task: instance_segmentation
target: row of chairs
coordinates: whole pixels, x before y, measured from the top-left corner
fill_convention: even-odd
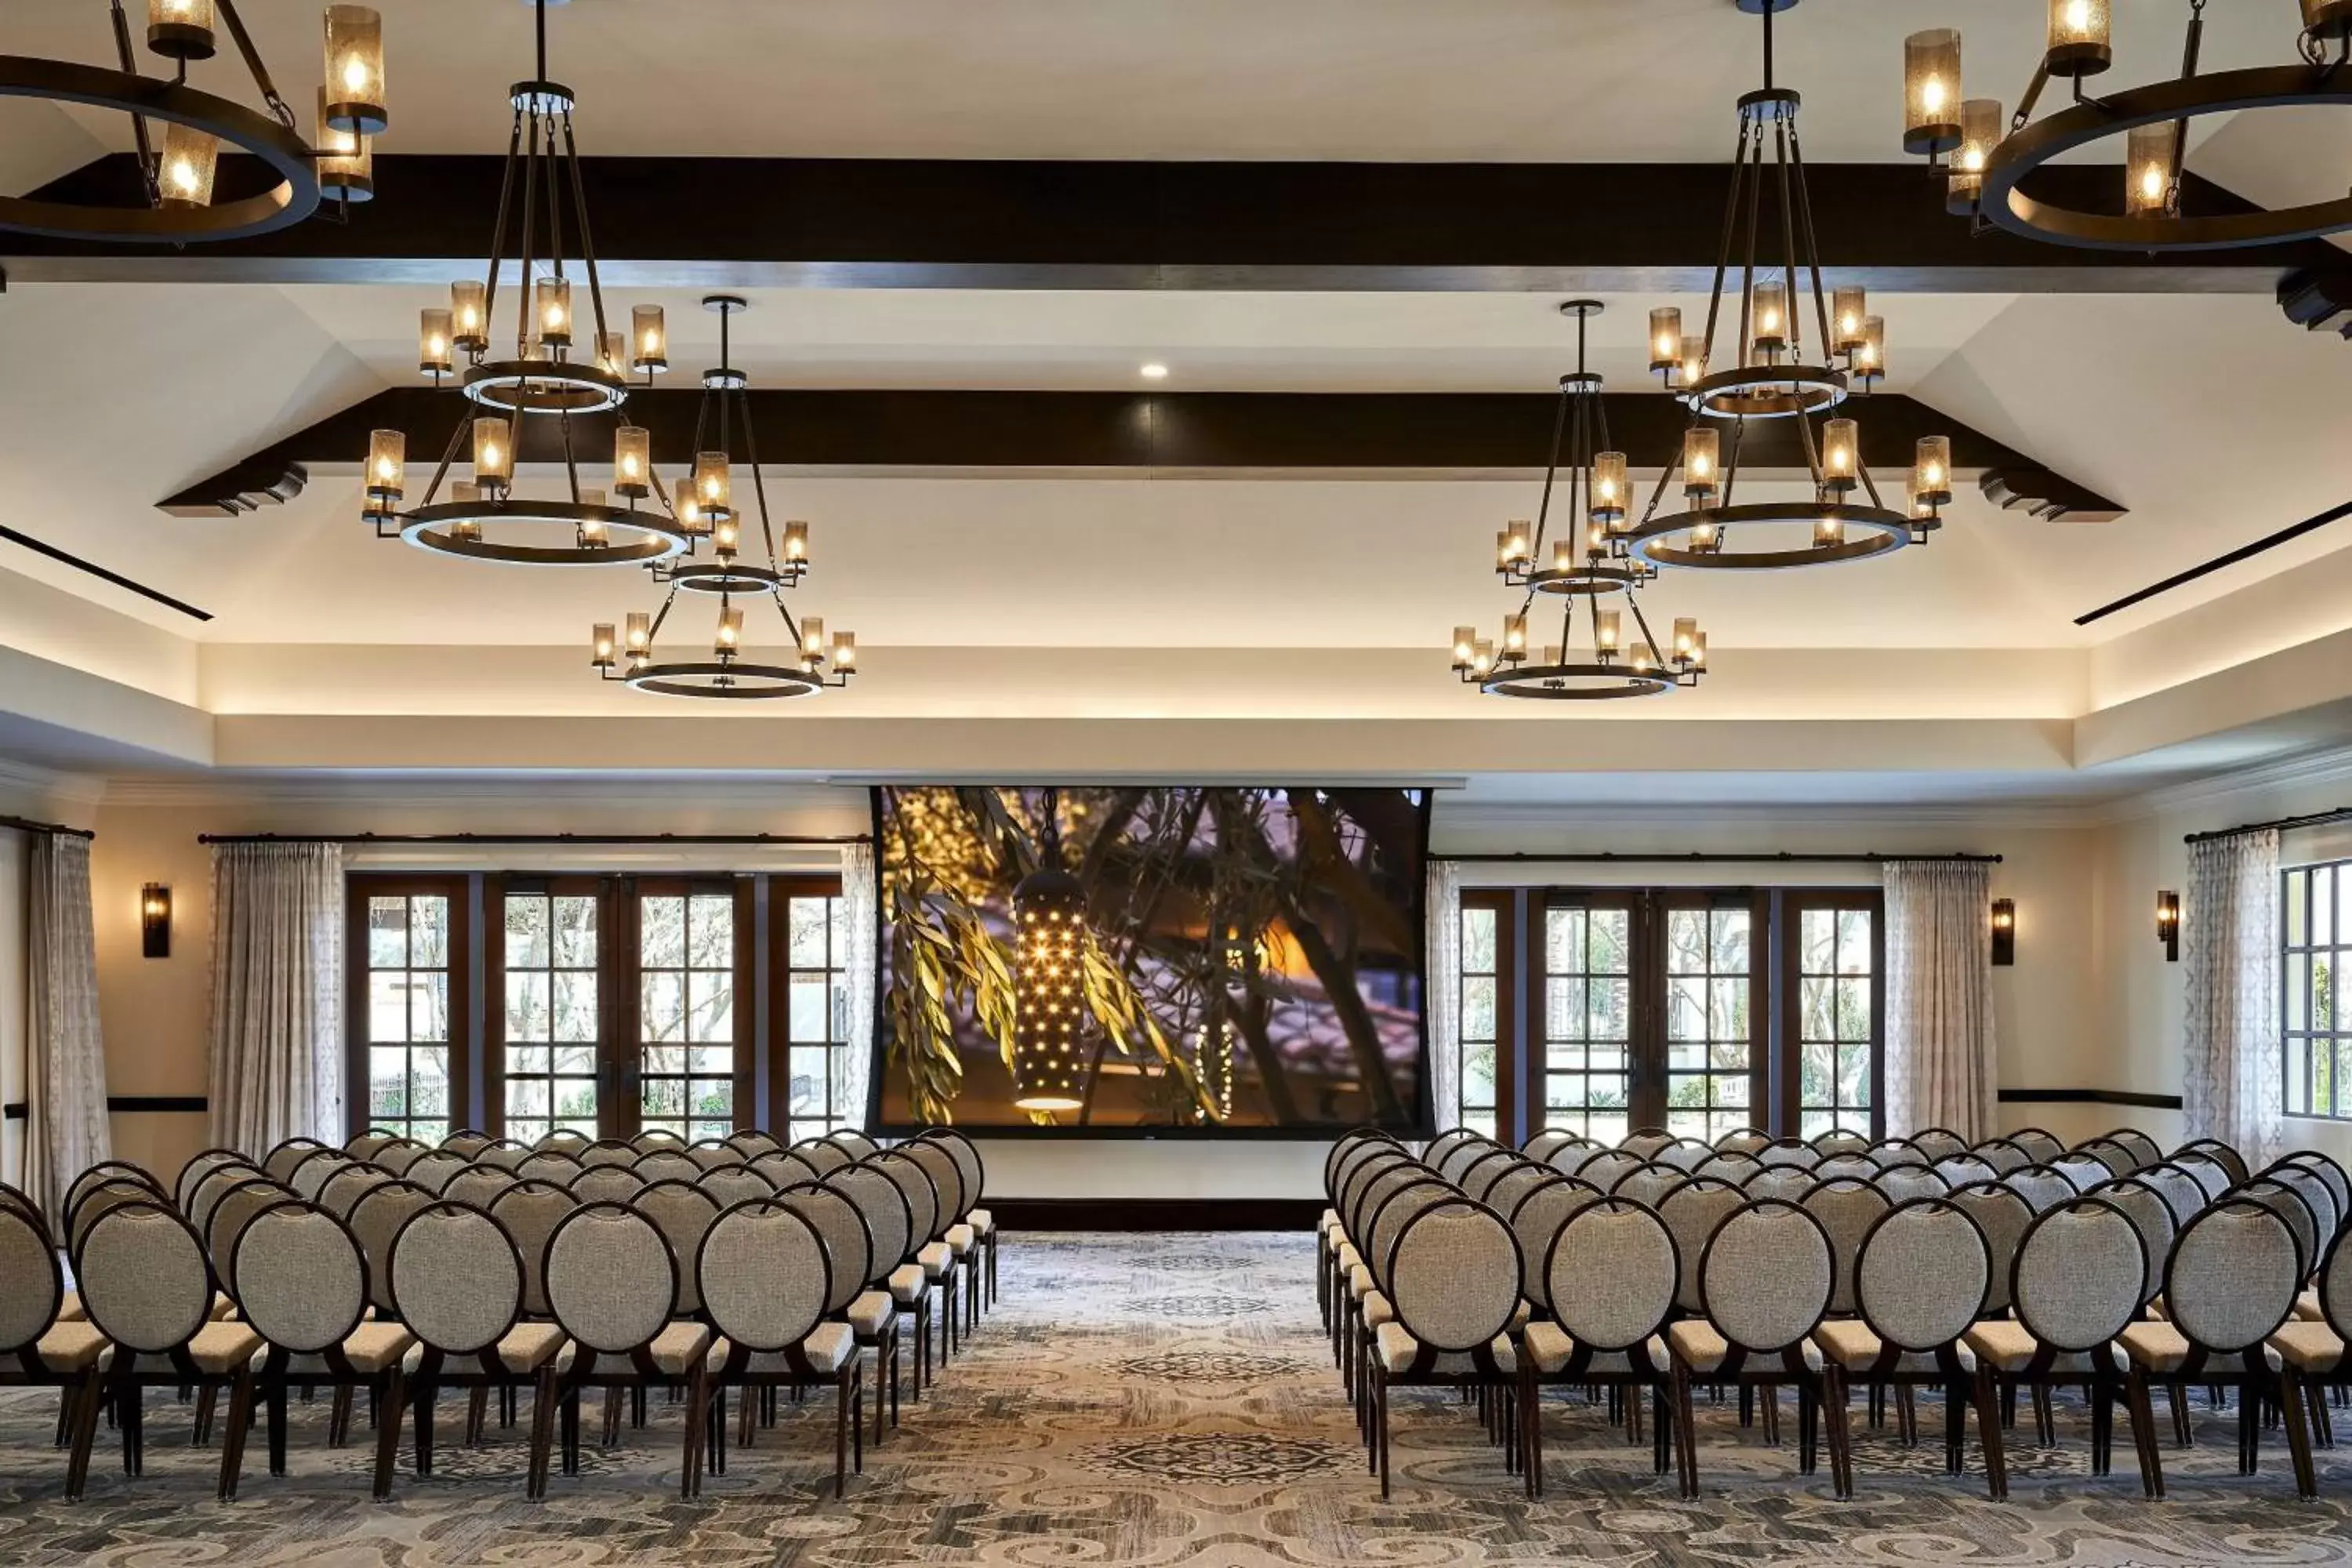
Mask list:
[[[509,1170],[363,1135],[341,1151],[295,1139],[257,1162],[217,1149],[192,1160],[169,1194],[150,1173],[119,1162],[91,1168],[70,1187],[58,1237],[80,1289],[69,1291],[47,1226],[23,1195],[0,1191],[0,1379],[60,1386],[69,1498],[81,1495],[100,1408],[115,1413],[129,1474],[142,1469],[141,1391],[160,1384],[200,1389],[196,1436],[205,1436],[216,1393],[231,1395],[219,1488],[234,1496],[256,1401],[268,1406],[272,1473],[283,1473],[287,1393],[331,1387],[330,1443],[347,1441],[355,1391],[367,1390],[379,1430],[375,1495],[388,1497],[402,1414],[414,1410],[417,1473],[432,1473],[434,1396],[445,1386],[470,1391],[467,1441],[478,1440],[491,1395],[510,1421],[519,1392],[535,1395],[529,1495],[543,1497],[554,1423],[561,1417],[565,1473],[577,1473],[580,1394],[606,1389],[605,1441],[616,1441],[623,1394],[666,1388],[688,1405],[680,1491],[696,1496],[702,1469],[724,1470],[727,1392],[743,1390],[742,1442],[751,1440],[755,1405],[772,1421],[778,1390],[835,1385],[835,1495],[845,1489],[851,1446],[862,1468],[863,1423],[856,1420],[867,1350],[887,1365],[895,1423],[900,1321],[914,1320],[919,1397],[928,1358],[930,1295],[943,1296],[941,1357],[955,1348],[954,1309],[961,1279],[973,1316],[994,1291],[982,1262],[984,1165],[967,1138],[941,1129],[887,1151],[853,1132],[720,1160],[653,1138],[626,1163],[551,1143]],[[525,1174],[520,1166],[547,1155],[570,1161],[570,1184]],[[884,1378],[876,1376],[876,1437],[882,1432]]]
[[[1947,1166],[1984,1148],[1834,1134],[1749,1170],[1709,1162],[1759,1150],[1716,1146],[1677,1166],[1655,1159],[1669,1136],[1637,1132],[1614,1152],[1556,1132],[1513,1152],[1465,1130],[1415,1155],[1384,1133],[1356,1134],[1336,1145],[1325,1168],[1332,1205],[1320,1230],[1318,1295],[1386,1495],[1387,1388],[1433,1380],[1474,1384],[1510,1466],[1524,1463],[1531,1495],[1542,1488],[1538,1391],[1548,1381],[1606,1389],[1638,1441],[1642,1391],[1658,1405],[1654,1461],[1664,1470],[1670,1446],[1686,1493],[1697,1486],[1689,1387],[1798,1388],[1806,1471],[1825,1434],[1841,1497],[1852,1489],[1844,1388],[1868,1386],[1874,1412],[1892,1393],[1906,1440],[1916,1441],[1912,1388],[1946,1391],[1948,1470],[1959,1471],[1964,1413],[1974,1393],[1990,1490],[2007,1489],[1995,1399],[2011,1408],[2020,1388],[2032,1393],[2039,1437],[2052,1441],[2050,1389],[2079,1384],[2093,1400],[2094,1470],[2105,1473],[2115,1404],[2132,1404],[2144,1485],[2159,1497],[2163,1481],[2147,1392],[2165,1386],[2184,1443],[2188,1387],[2239,1385],[2242,1468],[2252,1468],[2264,1407],[2284,1411],[2300,1488],[2313,1489],[2310,1432],[2329,1440],[2321,1385],[2344,1384],[2343,1328],[2352,1321],[2352,1250],[2341,1247],[2352,1189],[2332,1160],[2305,1152],[2251,1176],[2234,1150],[2206,1140],[2165,1158],[2146,1135],[2126,1129],[2071,1151],[2012,1140],[2039,1159],[1996,1176]],[[1777,1401],[1766,1400],[1766,1436],[1776,1433]]]

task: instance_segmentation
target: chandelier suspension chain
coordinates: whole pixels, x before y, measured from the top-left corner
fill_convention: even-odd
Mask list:
[[[160,163],[153,148],[146,116],[134,111],[131,116],[142,179],[151,209],[162,207],[162,195],[159,179]],[[110,18],[121,71],[126,75],[137,78],[138,74],[128,21],[121,0],[110,0]]]

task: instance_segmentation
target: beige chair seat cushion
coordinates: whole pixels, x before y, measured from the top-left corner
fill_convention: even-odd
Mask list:
[[[2191,1349],[2184,1335],[2167,1321],[2143,1321],[2127,1325],[2118,1337],[2118,1342],[2132,1363],[2148,1371],[2164,1374],[2179,1370],[2188,1359]]]
[[[1729,1355],[1729,1343],[1712,1323],[1700,1320],[1690,1320],[1669,1325],[1666,1341],[1674,1355],[1695,1373],[1706,1373],[1721,1366]],[[1762,1378],[1772,1369],[1785,1370],[1785,1357],[1777,1352],[1750,1359],[1742,1369]],[[1822,1364],[1821,1349],[1809,1339],[1799,1347],[1807,1370],[1818,1371]]]
[[[1855,1319],[1827,1321],[1815,1331],[1814,1342],[1825,1356],[1850,1372],[1865,1372],[1875,1367],[1885,1349],[1884,1342],[1865,1322]],[[1930,1352],[1904,1352],[1895,1365],[1900,1373],[1932,1373],[1937,1370],[1937,1358]],[[1975,1358],[1964,1344],[1958,1347],[1957,1361],[1963,1371],[1972,1374],[1975,1370]]]
[[[1393,1375],[1410,1372],[1422,1351],[1419,1342],[1399,1322],[1391,1321],[1381,1324],[1375,1331],[1375,1350],[1383,1369]],[[1440,1374],[1468,1373],[1478,1370],[1470,1352],[1439,1352],[1429,1371]],[[1488,1349],[1496,1368],[1506,1373],[1516,1371],[1516,1356],[1509,1339],[1498,1336]]]
[[[887,1277],[887,1287],[895,1302],[910,1305],[921,1300],[926,1292],[927,1281],[924,1270],[919,1265],[910,1263],[898,1267]]]
[[[110,1348],[108,1340],[95,1326],[84,1321],[60,1321],[40,1337],[35,1349],[41,1365],[53,1373],[66,1374],[82,1372],[101,1362]]]
[[[1328,1237],[1337,1227],[1339,1216],[1334,1209],[1326,1208],[1319,1215],[1317,1227],[1318,1235]]]
[[[1570,1363],[1577,1348],[1572,1337],[1556,1322],[1538,1321],[1525,1324],[1523,1345],[1536,1372],[1546,1376],[1557,1373]],[[1633,1370],[1630,1355],[1626,1351],[1599,1352],[1592,1357],[1586,1369],[1595,1374],[1631,1373]],[[1664,1367],[1667,1352],[1663,1340],[1654,1336],[1646,1344],[1653,1365]]]
[[[978,1237],[984,1238],[992,1235],[995,1227],[992,1215],[989,1210],[982,1208],[974,1208],[967,1216],[967,1222]]]
[[[1381,1325],[1396,1321],[1394,1308],[1386,1296],[1375,1289],[1370,1291],[1362,1298],[1360,1308],[1361,1318],[1367,1331],[1376,1331]]]
[[[248,1363],[265,1343],[257,1333],[245,1323],[235,1321],[212,1321],[201,1328],[187,1347],[187,1357],[203,1373],[224,1376]],[[145,1375],[171,1369],[171,1357],[150,1354],[137,1357],[132,1371]]]
[[[961,1223],[948,1228],[942,1239],[957,1258],[968,1257],[977,1242],[976,1231],[969,1223]]]
[[[954,1252],[945,1241],[934,1241],[924,1246],[917,1254],[917,1261],[928,1279],[941,1279],[952,1266]]]
[[[683,1376],[700,1360],[706,1357],[713,1341],[713,1331],[706,1325],[687,1321],[668,1324],[648,1348],[648,1357],[659,1372],[669,1376]]]
[[[1376,1290],[1375,1284],[1368,1268],[1360,1264],[1347,1270],[1347,1288],[1351,1298],[1360,1300],[1366,1299]]]
[[[1361,1258],[1352,1244],[1343,1239],[1337,1248],[1337,1259],[1339,1267],[1343,1273],[1349,1273],[1363,1266]]]
[[[509,1373],[520,1376],[534,1373],[552,1358],[560,1370],[567,1368],[572,1361],[570,1342],[560,1327],[553,1324],[524,1322],[513,1327],[497,1347],[498,1359]],[[479,1375],[479,1356],[466,1355],[445,1358],[445,1374],[462,1379]],[[425,1348],[419,1343],[405,1352],[403,1370],[413,1374],[421,1365]]]
[[[2294,1304],[2294,1314],[2295,1319],[2312,1321],[2325,1321],[2325,1311],[2320,1300],[2319,1292],[2315,1288],[2305,1290],[2299,1295]]]
[[[2290,1321],[2271,1336],[2266,1344],[2267,1358],[2273,1372],[2289,1363],[2306,1374],[2327,1375],[2336,1372],[2345,1359],[2346,1344],[2326,1322]]]
[[[79,1291],[68,1290],[63,1293],[56,1321],[59,1323],[87,1321],[86,1311],[82,1305]]]
[[[415,1337],[405,1327],[395,1323],[363,1322],[342,1342],[342,1355],[356,1373],[371,1376],[383,1372],[403,1357],[415,1342]],[[324,1357],[315,1354],[296,1354],[289,1358],[288,1370],[290,1375],[329,1375],[329,1369]],[[254,1358],[254,1369],[259,1371],[269,1354],[266,1348]]]
[[[225,1293],[215,1292],[209,1312],[210,1318],[216,1321],[228,1320],[236,1317],[237,1312],[235,1301]]]
[[[850,1304],[845,1315],[856,1336],[863,1342],[878,1337],[895,1314],[895,1305],[890,1295],[883,1291],[867,1290],[862,1293]]]
[[[1964,1347],[1991,1365],[1996,1372],[2010,1375],[2024,1371],[2033,1360],[2041,1346],[2022,1323],[2010,1320],[1991,1320],[1973,1325],[1963,1336]],[[2090,1357],[2084,1352],[2060,1353],[2053,1363],[2053,1372],[2071,1374],[2085,1372],[2091,1367]]]
[[[830,1375],[840,1371],[857,1352],[852,1329],[845,1322],[820,1323],[800,1345],[803,1360],[814,1373]],[[746,1371],[749,1375],[791,1375],[795,1372],[786,1355],[781,1352],[755,1352],[747,1359]],[[727,1341],[719,1340],[709,1351],[706,1368],[714,1374],[723,1370],[733,1350]]]

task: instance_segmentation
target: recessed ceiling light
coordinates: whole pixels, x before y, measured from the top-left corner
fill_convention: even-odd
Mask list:
[[[1139,368],[1139,374],[1146,380],[1157,381],[1166,379],[1169,374],[1169,367],[1164,363],[1156,362],[1143,363]]]

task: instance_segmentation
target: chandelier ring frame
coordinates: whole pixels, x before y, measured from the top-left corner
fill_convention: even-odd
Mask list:
[[[724,595],[761,595],[796,585],[800,575],[789,571],[772,570],[745,561],[728,563],[699,563],[666,568],[663,579],[681,591]]]
[[[758,664],[737,660],[705,660],[649,664],[623,679],[633,689],[659,695],[687,698],[753,700],[791,699],[816,694],[825,684],[823,677],[794,667]]]
[[[1525,700],[1600,701],[1658,696],[1676,689],[1679,683],[1672,672],[1657,669],[1636,671],[1624,663],[1583,662],[1551,665],[1520,665],[1496,668],[1478,683],[1485,694]],[[1550,681],[1591,681],[1590,685],[1551,685]]]
[[[509,564],[598,566],[647,563],[670,560],[688,550],[691,542],[658,514],[575,502],[520,499],[500,503],[444,502],[399,515],[402,541],[441,555]],[[519,523],[568,526],[576,531],[583,522],[600,522],[615,535],[614,543],[594,550],[577,545],[526,545],[485,539],[465,539],[446,531],[457,523],[501,525]]]
[[[1632,557],[1654,566],[1721,571],[1794,569],[1876,559],[1913,544],[1913,532],[1927,522],[1887,509],[1843,504],[1762,502],[1671,514],[1644,523],[1625,537]],[[1811,545],[1799,549],[1703,552],[1682,544],[1696,529],[1779,524],[1811,527],[1826,520],[1864,532],[1834,545]]]
[[[2277,209],[2226,215],[2130,216],[2089,213],[2035,199],[2020,189],[2022,181],[2063,155],[2140,127],[2253,110],[2324,104],[2352,107],[2352,70],[2305,64],[2243,68],[2168,79],[2119,91],[2066,109],[2011,133],[1992,149],[1983,171],[1979,207],[1986,220],[2022,237],[2084,248],[2162,252],[2237,248],[2311,239],[2352,229],[2352,196]]]
[[[1721,418],[1778,418],[1822,413],[1842,404],[1853,394],[1845,374],[1827,366],[1791,364],[1784,365],[1741,365],[1709,374],[1676,395],[1693,411]]]
[[[179,124],[215,136],[229,149],[257,157],[278,175],[281,184],[259,195],[201,206],[109,206],[0,196],[0,229],[68,240],[181,245],[255,237],[298,225],[318,210],[323,196],[314,161],[318,155],[296,132],[271,117],[216,95],[175,81],[74,62],[0,55],[0,95],[96,108]]]
[[[612,411],[625,403],[630,390],[622,379],[593,365],[548,360],[487,361],[468,367],[459,388],[468,400],[488,409],[512,414],[590,414]]]
[[[1580,596],[1596,598],[1628,592],[1646,581],[1646,574],[1637,567],[1589,565],[1570,568],[1553,568],[1529,573],[1524,577],[1524,585],[1532,592],[1557,596]]]

